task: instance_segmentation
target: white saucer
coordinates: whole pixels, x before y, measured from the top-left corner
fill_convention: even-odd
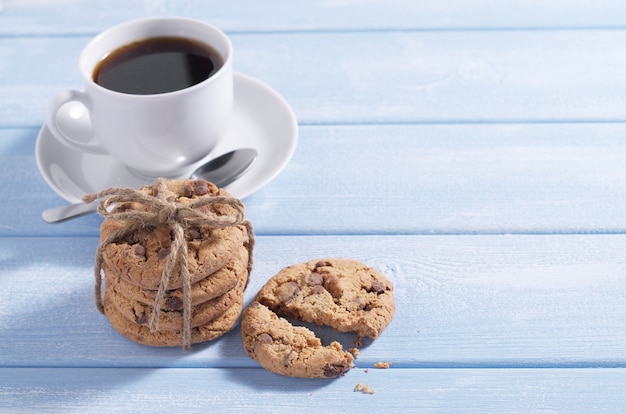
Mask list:
[[[249,171],[236,181],[224,188],[235,197],[244,198],[270,182],[287,164],[294,152],[298,137],[298,128],[295,116],[287,102],[275,91],[267,85],[251,77],[235,72],[234,79],[234,105],[232,126],[226,137],[218,145],[204,160],[198,162],[190,171],[207,160],[234,149],[248,147],[257,149],[258,155],[257,159]],[[138,177],[110,156],[85,153],[68,148],[54,138],[45,124],[39,132],[36,145],[36,159],[40,172],[50,187],[59,195],[71,203],[80,202],[83,195],[110,187],[128,187],[137,188],[155,181]]]

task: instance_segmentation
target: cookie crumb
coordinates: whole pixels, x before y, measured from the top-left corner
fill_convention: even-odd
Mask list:
[[[370,387],[366,384],[363,388],[362,391],[363,393],[370,394],[375,394],[375,390],[368,388]]]
[[[375,394],[375,390],[369,388],[369,385],[365,384],[364,386],[361,381],[355,386],[354,391],[355,392],[360,392],[366,394]]]
[[[365,371],[365,373],[369,373],[369,368],[366,368]]]
[[[351,348],[347,351],[350,352],[355,358],[361,355],[359,349],[355,348]]]
[[[374,364],[374,368],[381,369],[388,369],[392,364],[391,362],[385,361],[381,361]]]

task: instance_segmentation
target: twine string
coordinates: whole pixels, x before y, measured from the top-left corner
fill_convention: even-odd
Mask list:
[[[191,345],[191,284],[188,266],[188,249],[185,229],[194,226],[208,226],[218,229],[241,225],[246,228],[248,236],[246,245],[248,252],[248,261],[247,270],[249,276],[252,266],[252,253],[255,241],[251,223],[245,219],[245,209],[241,201],[233,197],[215,196],[205,196],[187,205],[176,202],[171,202],[166,199],[167,194],[164,179],[158,178],[153,188],[155,196],[150,196],[133,189],[125,188],[109,188],[99,192],[85,195],[83,199],[87,204],[101,198],[97,211],[107,219],[125,221],[129,223],[111,233],[101,241],[97,249],[94,270],[96,308],[104,314],[102,294],[102,270],[104,262],[103,254],[106,247],[123,239],[134,232],[144,227],[154,225],[167,225],[173,235],[171,246],[160,280],[153,307],[152,316],[148,326],[152,333],[157,331],[163,301],[175,268],[178,262],[183,291],[183,317],[182,348],[189,349]],[[207,205],[226,205],[234,207],[234,213],[224,215],[198,210]],[[119,203],[140,203],[141,209],[117,210],[110,208]]]

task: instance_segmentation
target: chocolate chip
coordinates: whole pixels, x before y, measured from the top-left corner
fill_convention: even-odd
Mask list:
[[[317,285],[313,287],[311,291],[311,294],[321,294],[325,292],[326,292],[326,290],[323,286],[319,285]]]
[[[168,248],[163,248],[159,250],[158,255],[158,259],[160,260],[164,259],[169,256],[170,252],[170,249]]]
[[[271,335],[267,333],[263,333],[257,336],[257,342],[264,344],[272,344],[274,341]]]
[[[341,281],[341,277],[334,274],[330,274],[325,277],[324,286],[336,301],[343,296],[344,290]]]
[[[195,240],[200,239],[202,238],[202,234],[199,228],[197,227],[193,227],[188,229],[187,233],[190,240]]]
[[[312,286],[319,285],[323,284],[323,276],[320,274],[315,272],[311,272],[313,273],[310,273],[307,281],[308,285]]]
[[[153,226],[146,226],[138,229],[131,233],[128,239],[130,244],[141,243],[148,235],[154,231],[155,227]]]
[[[140,315],[135,314],[135,322],[140,325],[144,325],[148,322],[146,314],[144,310]]]
[[[137,244],[135,245],[133,250],[135,255],[143,257],[145,257],[146,251],[145,247],[144,246],[140,244]]]
[[[315,268],[322,267],[332,267],[332,263],[331,263],[328,261],[320,261],[316,263]]]
[[[334,378],[339,376],[346,372],[349,368],[343,365],[334,364],[330,364],[324,367],[324,376],[330,378]]]
[[[364,299],[366,298],[359,296],[355,296],[351,301],[357,309],[362,310],[368,305],[368,302]]]
[[[175,296],[171,296],[167,298],[165,302],[165,306],[167,309],[177,311],[182,309],[183,307],[183,302],[179,297]]]
[[[276,294],[283,304],[286,304],[291,301],[299,294],[301,290],[297,283],[293,282],[289,282],[279,286],[276,290]]]
[[[176,197],[174,196],[168,196],[166,199],[167,202],[172,203],[176,201]]]
[[[378,294],[382,294],[386,291],[386,287],[384,283],[376,279],[372,280],[371,288],[366,291],[370,292],[374,292]]]
[[[193,196],[193,188],[190,186],[192,185],[186,185],[183,187],[182,194],[183,196],[189,198]]]
[[[197,195],[205,195],[209,193],[210,192],[209,185],[206,181],[202,180],[197,180],[193,182],[194,186],[194,190]]]

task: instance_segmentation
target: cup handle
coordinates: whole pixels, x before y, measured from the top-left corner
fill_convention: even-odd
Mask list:
[[[92,139],[88,141],[78,139],[69,135],[59,127],[58,119],[60,109],[66,104],[73,102],[77,102],[85,107],[88,112],[91,112],[91,102],[88,96],[83,91],[69,90],[57,95],[50,103],[48,107],[47,120],[47,126],[53,135],[61,142],[67,146],[76,150],[99,154],[108,153],[92,133]]]

